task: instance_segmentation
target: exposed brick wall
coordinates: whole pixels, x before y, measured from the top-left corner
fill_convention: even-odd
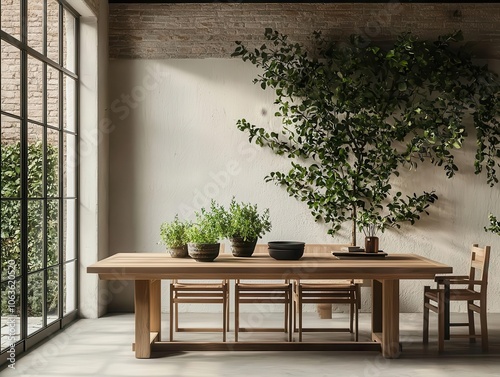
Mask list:
[[[91,9],[94,13],[96,15],[98,15],[99,9],[99,4],[101,0],[85,0],[85,2]]]
[[[500,58],[500,4],[319,4],[234,4],[216,3],[212,4],[110,4],[109,45],[111,58],[190,58],[229,57],[234,49],[234,40],[242,40],[248,43],[262,43],[264,28],[271,27],[288,35],[295,41],[307,43],[313,31],[319,30],[337,40],[343,40],[353,33],[363,34],[375,40],[392,40],[397,33],[410,31],[425,38],[431,38],[460,29],[464,32],[467,41],[477,42],[476,53],[482,57]]]
[[[2,40],[0,49],[1,65],[1,100],[0,105],[2,110],[20,117],[20,100],[21,90],[20,86],[21,68],[20,54],[19,49]],[[28,119],[43,122],[43,62],[29,56],[28,61]],[[29,2],[28,13],[28,45],[43,54],[43,2],[39,2]],[[47,57],[59,63],[59,7],[57,1],[47,1]],[[48,66],[47,71],[47,124],[57,127],[59,116],[59,74],[57,70]],[[20,12],[18,0],[2,0],[2,30],[20,39]],[[19,141],[20,137],[20,123],[12,117],[2,116],[0,140],[2,144]],[[69,33],[73,36],[73,25],[68,24],[65,14],[63,34],[64,32],[63,58],[67,64],[68,41]],[[41,130],[39,126],[29,125],[29,141],[41,140]],[[58,135],[49,132],[49,141]],[[63,96],[66,96],[66,86],[63,82]],[[64,107],[62,111],[66,111],[66,103],[63,101]]]

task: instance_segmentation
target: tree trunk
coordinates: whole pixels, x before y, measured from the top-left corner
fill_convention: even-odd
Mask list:
[[[352,246],[356,246],[357,232],[357,209],[355,205],[354,204],[352,211],[352,227],[351,240],[351,244]]]

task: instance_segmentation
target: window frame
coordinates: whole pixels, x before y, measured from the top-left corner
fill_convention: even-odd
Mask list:
[[[21,201],[21,232],[20,305],[20,339],[15,343],[16,357],[53,333],[64,327],[77,318],[79,307],[79,273],[78,269],[79,253],[79,136],[79,86],[80,16],[65,0],[43,0],[42,41],[42,53],[28,45],[28,0],[19,0],[20,8],[20,40],[0,29],[0,40],[20,50],[20,113],[16,115],[0,109],[0,115],[15,119],[20,122],[21,169],[21,198],[0,198],[1,202],[16,200]],[[42,140],[43,161],[42,198],[32,198],[28,196],[29,187],[28,176],[28,132],[30,124],[41,127],[43,133]],[[28,268],[28,208],[31,201],[41,201],[43,218],[42,231],[43,246],[42,267],[30,272]],[[29,100],[28,85],[28,58],[32,58],[42,63],[42,122],[28,118],[28,104]],[[28,280],[37,273],[42,273],[43,308],[41,316],[42,324],[40,328],[30,333],[28,326]],[[49,197],[47,188],[48,154],[48,130],[58,133],[57,157],[58,163],[57,168],[58,192],[56,197]],[[58,4],[58,53],[58,63],[48,57],[47,18],[47,7],[48,1]],[[48,98],[47,72],[48,66],[58,71],[58,125],[48,125]],[[47,260],[49,245],[47,231],[49,200],[57,202],[58,215],[57,236],[57,263],[49,264]],[[74,195],[65,197],[64,181],[70,165],[64,166],[66,148],[65,141],[67,137],[74,138],[74,159],[71,163],[74,169],[75,189]],[[64,55],[64,43],[69,44],[64,33],[64,24],[66,17],[66,11],[74,17],[74,50],[74,72],[64,67],[68,62]],[[74,238],[74,254],[72,259],[65,258],[65,217],[66,205],[70,200],[74,202],[74,218],[70,223],[74,225],[71,233]],[[57,319],[48,323],[48,288],[47,284],[49,272],[56,272],[58,277]],[[72,101],[74,129],[66,129],[65,124],[64,86],[67,80],[75,80],[74,90]],[[74,284],[71,288],[74,299],[74,309],[65,313],[65,281],[65,272],[69,268],[73,268]],[[0,366],[7,362],[9,348],[0,349]],[[2,283],[8,280],[1,276]],[[66,162],[70,162],[67,155]]]

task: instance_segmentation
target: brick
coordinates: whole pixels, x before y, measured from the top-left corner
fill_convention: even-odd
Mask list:
[[[391,39],[400,32],[410,30],[416,34],[428,38],[433,38],[459,29],[463,30],[467,41],[482,41],[482,57],[499,58],[497,45],[500,37],[497,32],[500,28],[500,4],[411,4],[389,3],[367,4],[325,4],[278,4],[274,3],[260,4],[238,4],[217,3],[213,4],[111,4],[109,12],[109,45],[111,58],[143,58],[147,59],[182,58],[229,57],[234,48],[235,39],[261,44],[263,40],[264,28],[270,27],[289,35],[290,40],[310,44],[310,37],[313,31],[320,30],[326,35],[331,35],[338,39],[343,39],[353,33],[364,33],[374,40],[384,40]],[[462,17],[454,17],[454,13],[458,8],[462,13]],[[150,41],[155,41],[155,46],[150,46]]]

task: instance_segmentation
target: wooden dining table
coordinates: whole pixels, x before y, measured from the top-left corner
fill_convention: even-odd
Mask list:
[[[383,258],[338,258],[330,254],[312,255],[304,255],[300,260],[275,260],[267,255],[255,255],[249,258],[238,258],[223,253],[214,262],[198,262],[189,258],[172,258],[166,253],[118,253],[89,266],[86,272],[99,274],[99,278],[105,280],[126,280],[135,282],[134,300],[135,312],[135,342],[133,346],[136,358],[150,358],[153,351],[236,350],[252,351],[257,350],[338,350],[351,351],[358,350],[381,351],[384,358],[397,358],[400,354],[399,323],[399,290],[400,280],[413,279],[434,279],[436,274],[451,273],[453,267],[413,254],[390,254]],[[360,342],[176,342],[161,341],[161,281],[167,279],[306,279],[372,279],[373,300],[371,341]]]

